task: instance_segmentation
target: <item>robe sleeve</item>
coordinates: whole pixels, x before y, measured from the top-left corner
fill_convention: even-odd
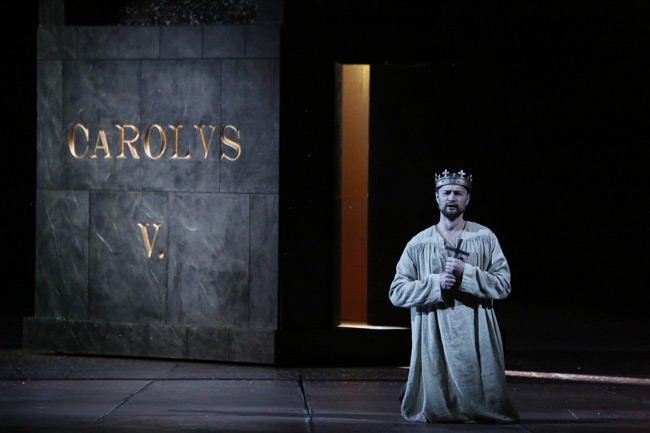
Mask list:
[[[408,308],[415,307],[442,302],[441,292],[438,274],[428,274],[418,280],[418,272],[415,264],[410,255],[410,250],[407,248],[402,254],[396,268],[396,274],[389,290],[389,297],[394,306]]]
[[[487,241],[486,250],[486,261],[485,271],[476,266],[466,263],[462,280],[459,290],[483,299],[492,299],[497,300],[506,298],[509,294],[511,289],[510,280],[510,271],[509,266],[496,237],[493,234]]]

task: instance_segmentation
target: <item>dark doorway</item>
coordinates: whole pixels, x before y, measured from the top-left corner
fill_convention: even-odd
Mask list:
[[[388,298],[388,291],[395,272],[395,266],[408,240],[418,232],[434,223],[433,171],[437,170],[436,154],[444,144],[441,132],[444,128],[445,122],[440,90],[444,84],[441,79],[436,78],[436,69],[430,65],[389,66],[373,65],[371,70],[370,103],[369,199],[368,222],[368,323],[372,325],[409,326],[409,311],[393,307]]]

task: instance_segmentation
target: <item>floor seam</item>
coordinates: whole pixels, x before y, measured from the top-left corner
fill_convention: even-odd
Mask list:
[[[309,400],[305,390],[303,378],[300,369],[298,369],[298,382],[303,401],[304,409],[307,415],[307,431],[310,433],[313,431],[313,421],[312,416],[313,414],[309,404]]]
[[[178,367],[179,365],[178,363],[169,368],[165,373],[159,375],[157,379],[152,379],[150,380],[126,398],[113,407],[107,412],[98,418],[95,423],[99,423],[108,416],[113,413],[122,406],[131,400],[149,386],[155,381],[163,378]]]
[[[126,403],[133,399],[137,395],[153,383],[155,379],[149,381],[134,392],[130,394],[127,398],[123,400],[114,406],[96,420],[95,424],[102,422],[106,418]]]

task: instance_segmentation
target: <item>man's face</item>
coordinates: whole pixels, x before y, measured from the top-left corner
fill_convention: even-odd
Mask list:
[[[436,199],[440,212],[451,220],[454,220],[464,213],[469,202],[470,195],[464,187],[457,185],[448,185],[440,188],[436,193]]]

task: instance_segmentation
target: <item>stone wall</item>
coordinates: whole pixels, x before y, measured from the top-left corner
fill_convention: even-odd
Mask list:
[[[35,317],[24,320],[24,347],[61,352],[273,363],[278,300],[277,292],[279,133],[279,21],[250,25],[188,26],[39,27],[38,33],[38,138]]]

